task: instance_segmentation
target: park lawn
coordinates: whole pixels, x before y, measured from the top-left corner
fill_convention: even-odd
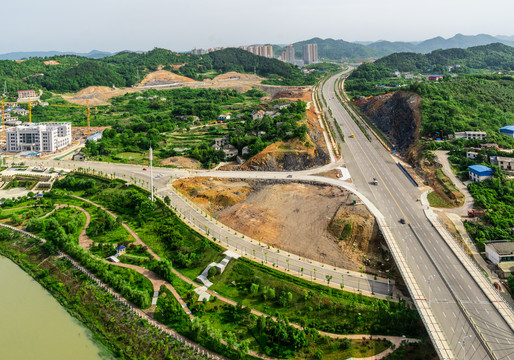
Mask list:
[[[223,249],[204,238],[195,231],[188,227],[160,201],[155,202],[156,206],[147,216],[145,221],[140,221],[130,214],[122,214],[107,201],[105,199],[110,199],[110,194],[125,192],[135,190],[147,196],[148,192],[132,185],[130,186],[124,186],[124,182],[119,180],[111,182],[94,178],[99,184],[98,191],[93,195],[87,195],[85,191],[72,191],[76,195],[81,196],[101,205],[122,218],[125,223],[134,231],[135,231],[145,244],[157,254],[162,257],[173,261],[174,251],[169,249],[162,239],[158,232],[158,224],[166,219],[180,226],[184,233],[189,236],[184,236],[183,248],[197,255],[196,259],[190,267],[184,267],[174,266],[182,273],[191,279],[195,279],[205,268],[209,263],[221,261],[224,257],[221,253]],[[74,200],[81,202],[78,198]]]
[[[430,192],[427,196],[427,198],[431,207],[446,208],[454,208],[455,206],[438,195],[434,192]]]
[[[370,357],[378,354],[388,349],[392,344],[386,340],[358,340],[352,339],[350,341],[350,345],[349,349],[343,350],[340,348],[341,340],[335,342],[333,341],[328,343],[322,340],[317,342],[315,346],[310,347],[306,349],[299,354],[302,358],[307,359],[315,358],[315,354],[317,350],[321,350],[323,354],[323,360],[337,360],[344,359]]]
[[[279,314],[300,325],[313,327],[319,330],[342,334],[353,334],[408,335],[414,337],[422,336],[424,332],[419,316],[415,310],[410,310],[402,303],[390,302],[357,294],[350,293],[316,284],[268,268],[241,257],[239,260],[230,262],[223,274],[214,276],[210,280],[214,284],[210,289],[217,292],[221,295],[270,315]],[[282,292],[291,292],[292,299],[282,306],[276,302]],[[275,300],[264,298],[263,292],[264,286],[275,289]],[[259,284],[258,294],[251,294],[250,289],[252,284]]]
[[[116,244],[122,242],[134,242],[135,240],[128,232],[124,227],[120,226],[113,230],[108,231],[103,234],[95,236],[91,236],[91,239],[99,243],[105,243]]]
[[[123,152],[116,154],[115,157],[128,160],[141,160],[145,157],[145,153],[139,152]]]

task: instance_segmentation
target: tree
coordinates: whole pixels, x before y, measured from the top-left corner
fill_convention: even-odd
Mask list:
[[[259,285],[254,283],[252,283],[250,287],[250,291],[253,295],[257,295],[259,290]]]
[[[260,335],[262,336],[262,332],[265,330],[266,326],[266,317],[263,315],[261,315],[258,319],[257,324],[258,330]]]

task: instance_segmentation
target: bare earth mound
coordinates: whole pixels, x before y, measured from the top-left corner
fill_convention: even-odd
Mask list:
[[[173,165],[173,166],[189,168],[194,169],[201,169],[201,163],[197,160],[185,157],[179,156],[173,156],[175,157],[170,157],[162,160],[160,161],[160,165]]]
[[[236,72],[227,72],[227,73],[216,76],[212,81],[228,80],[252,80],[259,81],[263,80],[262,78],[256,75],[252,74],[244,74]]]
[[[280,183],[269,181],[211,179],[199,177],[176,180],[174,185],[221,222],[230,227],[254,239],[303,257],[358,271],[360,266],[364,266],[368,272],[384,271],[388,266],[382,256],[379,233],[374,218],[363,205],[350,206],[353,196],[345,190],[329,186],[307,184],[290,182]]]
[[[186,82],[196,82],[193,79],[179,75],[169,71],[163,70],[159,70],[146,75],[145,77],[138,86],[151,86],[164,84],[168,83],[179,82],[183,83]]]
[[[104,86],[92,86],[84,89],[74,94],[68,94],[61,96],[67,101],[80,105],[105,105],[111,98],[123,95],[130,92],[135,92],[135,90],[131,88],[120,88],[122,89],[108,87]]]

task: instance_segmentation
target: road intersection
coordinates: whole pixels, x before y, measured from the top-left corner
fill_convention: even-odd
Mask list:
[[[352,177],[352,183],[313,175],[325,170],[336,168],[342,164],[341,160],[321,168],[291,173],[283,172],[251,172],[195,171],[180,169],[159,168],[154,170],[154,187],[160,197],[169,196],[172,206],[187,222],[216,240],[245,256],[294,275],[326,283],[331,275],[330,285],[359,291],[384,297],[392,292],[393,286],[386,280],[332,267],[260,244],[258,240],[250,239],[219,223],[201,210],[185,197],[168,185],[170,180],[184,177],[197,176],[315,182],[343,187],[354,192],[365,204],[375,216],[399,267],[441,358],[450,359],[514,359],[513,313],[503,299],[499,296],[481,273],[471,272],[469,266],[458,251],[452,247],[453,238],[444,238],[437,227],[430,221],[421,202],[416,201],[422,194],[397,167],[397,160],[376,140],[368,140],[338,100],[334,88],[337,77],[331,77],[322,87],[322,91],[334,118],[339,124],[347,140],[340,144],[344,162]],[[138,166],[100,162],[79,163],[70,161],[45,160],[47,166],[70,169],[87,168],[101,174],[115,176],[148,188],[151,174]],[[371,178],[378,178],[379,186],[369,184]],[[407,220],[408,225],[398,222],[402,218]]]

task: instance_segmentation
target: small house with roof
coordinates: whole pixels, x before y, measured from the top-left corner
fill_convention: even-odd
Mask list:
[[[473,181],[481,181],[492,178],[494,171],[490,168],[486,166],[482,165],[472,165],[468,167],[469,173],[469,178]]]
[[[500,129],[500,133],[511,137],[514,137],[514,125],[508,125],[510,126],[505,126],[501,128]]]
[[[468,152],[466,154],[467,158],[472,159],[476,159],[478,157],[478,153],[476,152],[470,151],[466,151]]]
[[[84,154],[79,151],[80,152],[75,153],[72,157],[72,160],[75,161],[85,161],[85,157]]]
[[[115,248],[115,249],[117,253],[116,252],[116,256],[119,256],[125,254],[126,248],[124,245],[121,245]]]
[[[253,112],[252,115],[251,114],[253,120],[256,120],[263,119],[264,115],[264,111],[262,110],[258,110],[260,111]]]
[[[428,75],[428,80],[431,81],[437,81],[443,79],[443,76],[441,75],[430,75],[429,77]]]
[[[231,118],[232,117],[228,114],[222,114],[218,116],[217,120],[222,121],[230,120]]]
[[[486,256],[492,263],[496,265],[502,262],[514,262],[514,242],[508,241],[503,241],[495,241],[489,242],[485,244]]]
[[[225,158],[232,158],[238,155],[238,149],[234,146],[230,144],[228,144],[222,147],[224,148],[222,149],[225,154]]]
[[[97,132],[97,133],[90,135],[87,139],[87,141],[97,141],[101,139],[102,139],[103,135],[103,133],[101,132]]]
[[[497,156],[496,159],[497,165],[503,169],[506,170],[514,170],[514,158],[508,157]]]

